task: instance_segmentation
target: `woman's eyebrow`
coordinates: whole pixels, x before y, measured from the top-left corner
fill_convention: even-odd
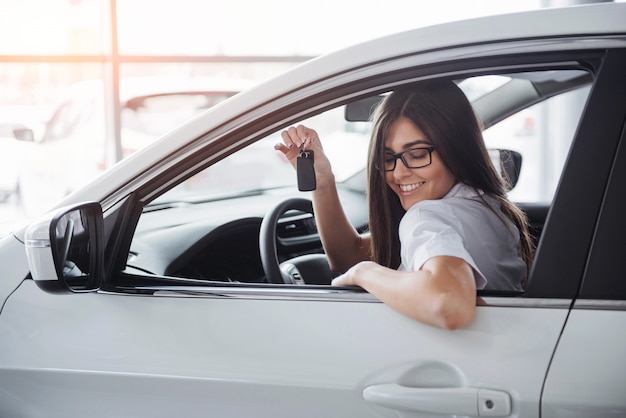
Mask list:
[[[423,145],[432,146],[431,142],[427,140],[423,139],[419,139],[406,143],[402,145],[402,149],[405,150],[412,148],[416,146]],[[388,152],[393,153],[395,152],[391,149],[387,147],[385,147],[385,151]]]

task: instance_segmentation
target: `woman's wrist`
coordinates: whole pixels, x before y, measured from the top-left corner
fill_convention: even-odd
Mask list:
[[[330,188],[335,187],[335,178],[333,173],[329,172],[328,174],[320,175],[316,173],[316,190],[326,190]]]

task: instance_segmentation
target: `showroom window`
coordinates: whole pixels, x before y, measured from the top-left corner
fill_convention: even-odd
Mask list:
[[[229,15],[231,7],[185,0],[174,2],[79,0],[25,0],[0,3],[0,36],[5,40],[0,46],[0,153],[7,162],[0,167],[0,237],[56,204],[59,200],[118,161],[135,152],[178,124],[235,93],[311,58],[293,36],[290,44],[277,28],[254,34],[244,31],[245,17]],[[264,42],[264,55],[258,55],[256,45]],[[61,165],[58,159],[67,155],[82,155],[82,158],[64,158]],[[163,30],[163,22],[167,22],[169,30]],[[141,30],[137,29],[137,21],[141,21]],[[81,182],[75,181],[79,171]],[[55,174],[49,176],[51,166]]]

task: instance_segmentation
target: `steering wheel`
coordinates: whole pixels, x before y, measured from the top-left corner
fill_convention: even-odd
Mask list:
[[[328,284],[333,275],[331,272],[325,254],[312,254],[297,257],[283,264],[283,269],[279,263],[277,252],[277,236],[276,231],[279,219],[286,212],[290,210],[297,210],[307,213],[313,214],[313,206],[311,200],[303,198],[291,198],[281,202],[271,209],[262,220],[259,237],[259,244],[261,260],[265,275],[269,283],[292,284],[305,284],[305,277],[309,278],[307,282],[318,284]]]

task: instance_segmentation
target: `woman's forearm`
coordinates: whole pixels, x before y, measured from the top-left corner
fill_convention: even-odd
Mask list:
[[[313,204],[317,227],[320,234],[321,240],[331,268],[334,271],[342,273],[357,263],[369,259],[369,239],[361,237],[346,216],[341,204],[336,186],[333,178],[318,183],[318,188],[313,193]]]
[[[343,275],[333,281],[333,285],[358,285],[394,309],[413,319],[435,326],[451,330],[464,326],[472,320],[475,312],[476,294],[473,272],[470,266],[462,260],[452,257],[436,257],[426,262],[422,270],[405,272],[387,268],[372,262],[358,264]]]

